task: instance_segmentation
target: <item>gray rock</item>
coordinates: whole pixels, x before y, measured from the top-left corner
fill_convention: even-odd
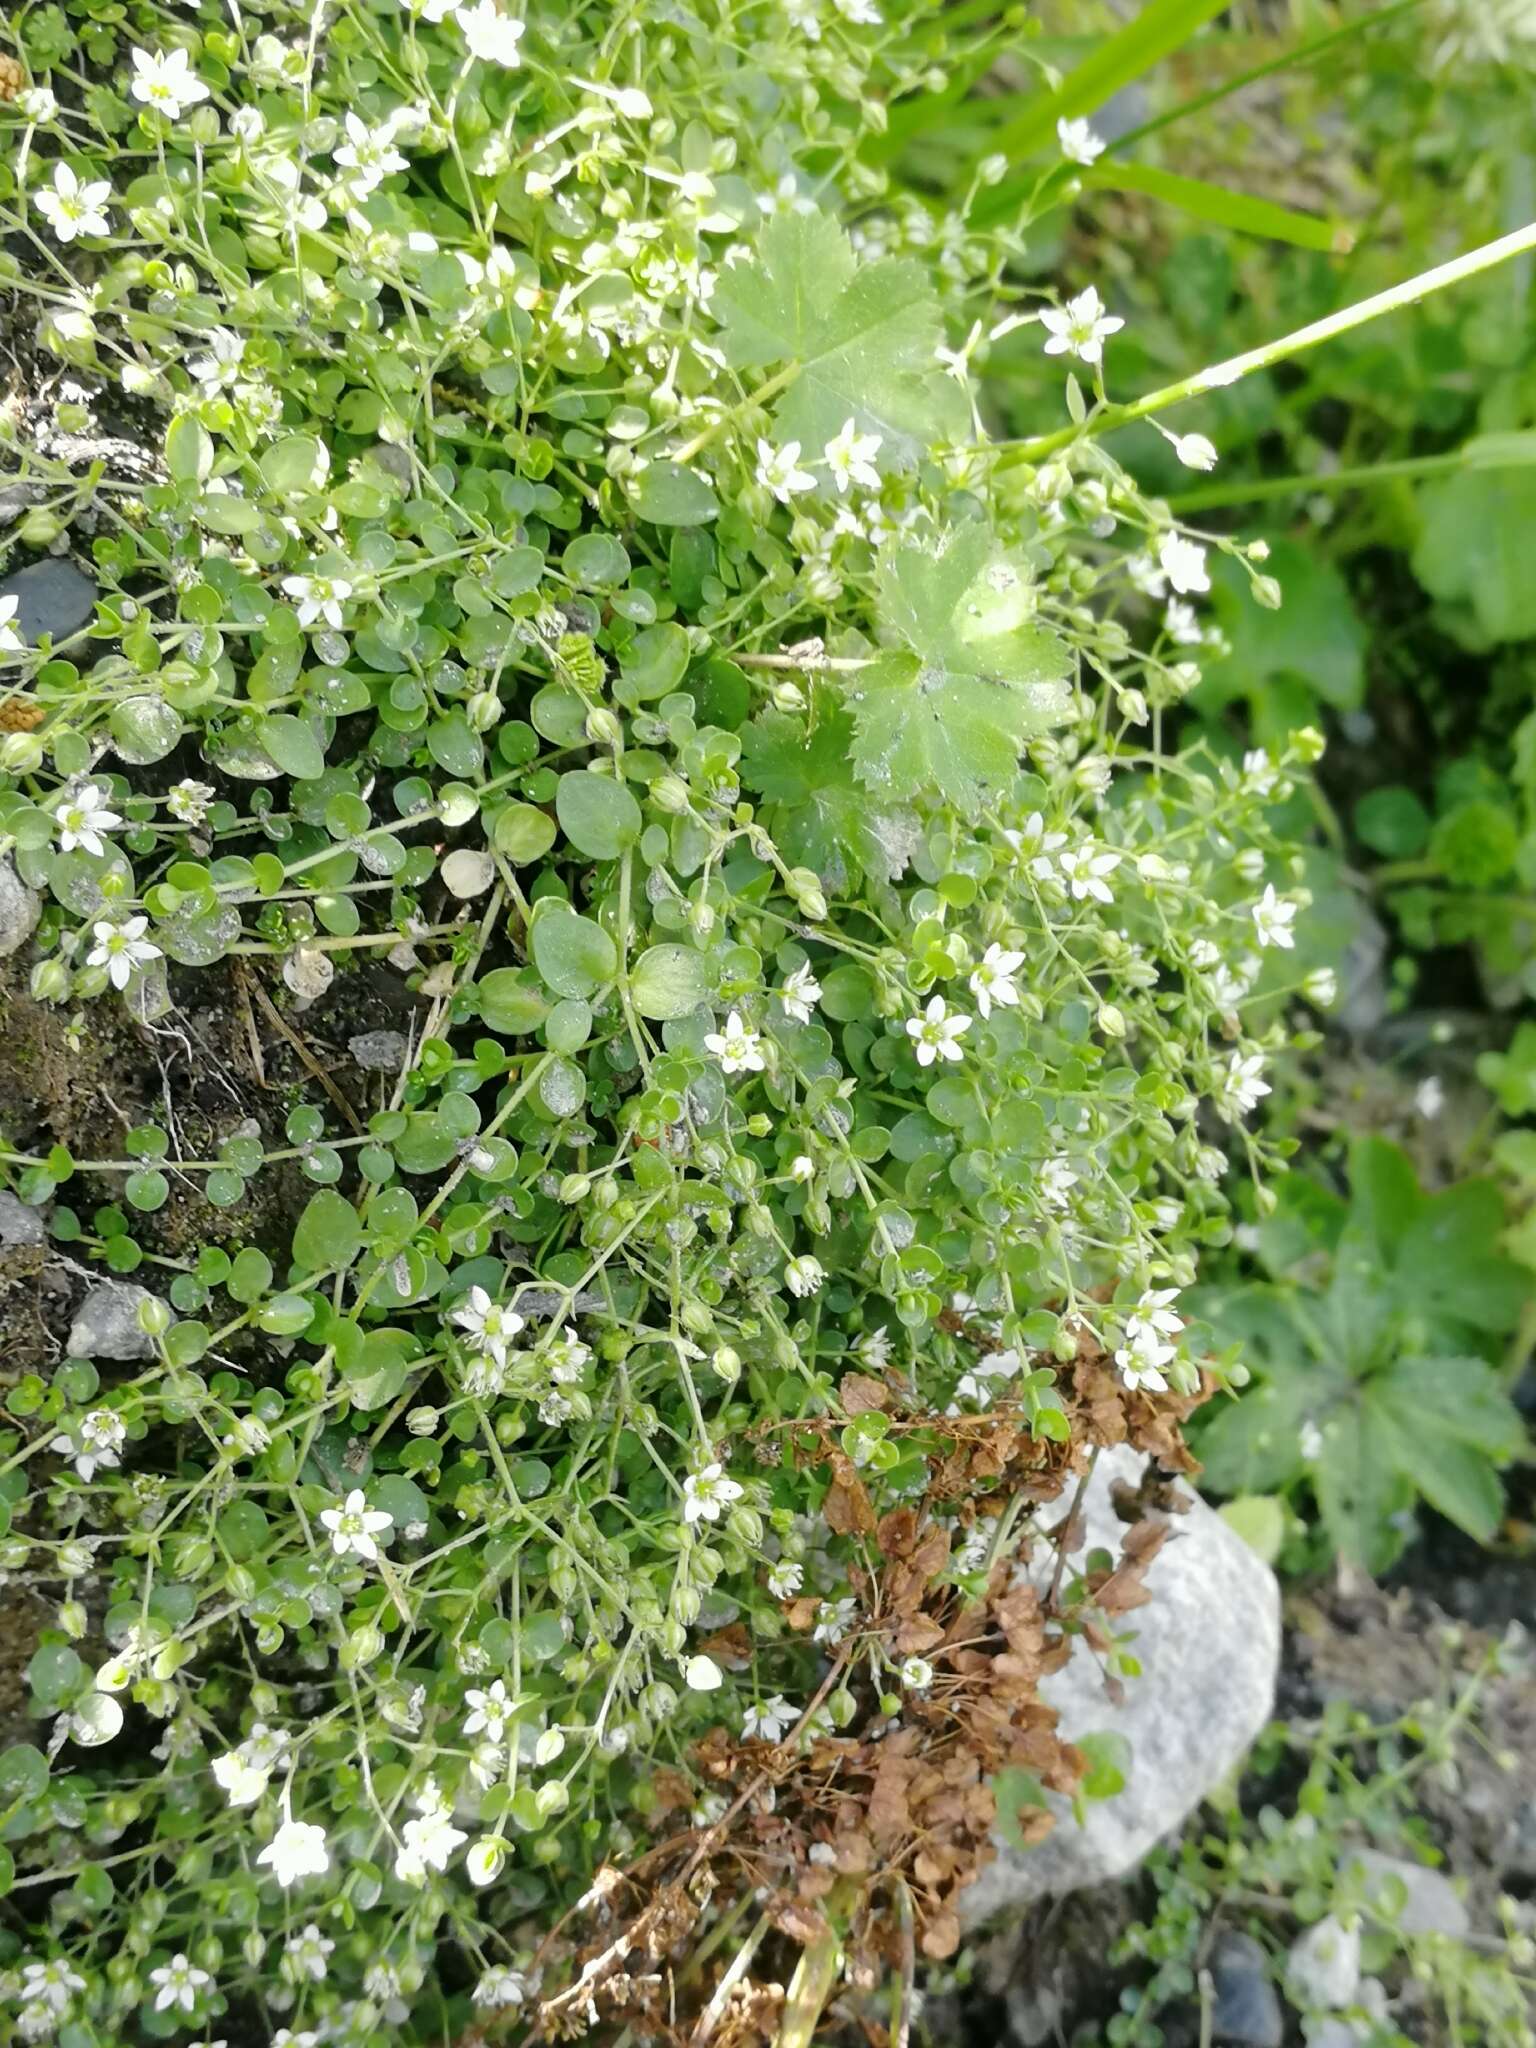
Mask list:
[[[1511,1812],[1506,1823],[1499,1851],[1502,1868],[1508,1876],[1525,1879],[1536,1879],[1536,1798],[1529,1798]]]
[[[1460,1940],[1471,1930],[1470,1911],[1448,1878],[1440,1870],[1367,1848],[1351,1852],[1345,1873],[1358,1872],[1363,1881],[1364,1894],[1373,1908],[1407,1934],[1439,1934]],[[1400,1911],[1393,1915],[1397,1882],[1407,1892]]]
[[[0,858],[0,958],[12,955],[29,939],[39,920],[42,905],[40,896],[21,881],[9,860]]]
[[[1209,1964],[1212,1987],[1212,2036],[1219,2041],[1242,2044],[1242,2048],[1281,2048],[1284,2030],[1282,2006],[1271,1975],[1268,1954],[1255,1938],[1235,1930],[1222,1933],[1212,1952]]]
[[[46,1231],[42,1217],[37,1210],[26,1205],[10,1191],[0,1191],[0,1246],[11,1248],[41,1246],[46,1240]]]
[[[397,1075],[404,1067],[408,1052],[408,1040],[398,1031],[380,1030],[355,1035],[349,1041],[349,1051],[357,1065],[367,1071]]]
[[[1061,1733],[1069,1740],[1091,1733],[1118,1732],[1131,1746],[1128,1782],[1119,1796],[1089,1806],[1083,1826],[1075,1824],[1068,1802],[1053,1798],[1058,1826],[1041,1844],[1023,1853],[1000,1844],[998,1856],[963,1897],[962,1914],[972,1925],[1045,1896],[1112,1881],[1126,1874],[1236,1768],[1271,1715],[1280,1646],[1279,1591],[1274,1575],[1217,1514],[1192,1494],[1189,1514],[1174,1517],[1170,1535],[1145,1577],[1151,1600],[1129,1618],[1143,1675],[1128,1684],[1118,1706],[1106,1695],[1097,1663],[1081,1645],[1066,1668],[1042,1681],[1042,1697],[1059,1712]],[[1104,1452],[1084,1495],[1085,1547],[1118,1551],[1123,1530],[1110,1500],[1114,1482],[1137,1483],[1147,1462],[1127,1446]],[[1031,1567],[1042,1587],[1049,1581],[1053,1553],[1042,1542]]]
[[[77,1311],[68,1336],[67,1353],[89,1359],[127,1362],[151,1358],[154,1354],[153,1342],[137,1321],[140,1303],[152,1298],[145,1288],[126,1282],[104,1282],[91,1289]]]
[[[57,642],[80,629],[93,616],[97,595],[95,583],[68,560],[44,558],[0,581],[0,597],[15,596],[19,601],[16,623],[24,639],[34,643],[46,632]]]
[[[1347,1927],[1330,1914],[1303,1931],[1292,1944],[1286,1964],[1286,1985],[1296,2003],[1310,2009],[1334,2010],[1352,2003],[1361,1978],[1361,1936],[1358,1924]]]

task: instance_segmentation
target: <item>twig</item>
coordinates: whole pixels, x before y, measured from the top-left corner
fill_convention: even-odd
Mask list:
[[[364,1130],[347,1099],[315,1058],[304,1041],[291,1027],[274,1005],[260,981],[253,976],[249,984],[258,1002],[272,1024],[293,1048],[312,1077],[320,1084],[356,1135],[365,1135]],[[237,958],[234,965],[237,976],[244,977],[247,971]]]
[[[1096,1445],[1091,1454],[1087,1468],[1080,1477],[1072,1499],[1067,1517],[1060,1527],[1058,1536],[1056,1561],[1045,1605],[1047,1613],[1057,1613],[1057,1601],[1064,1572],[1069,1539],[1086,1489],[1094,1474],[1100,1453]]]

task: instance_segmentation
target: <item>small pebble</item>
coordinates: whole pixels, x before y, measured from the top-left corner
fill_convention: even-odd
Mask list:
[[[404,1067],[408,1051],[408,1041],[401,1032],[387,1030],[379,1030],[354,1035],[349,1041],[349,1052],[357,1065],[367,1071],[397,1075]]]

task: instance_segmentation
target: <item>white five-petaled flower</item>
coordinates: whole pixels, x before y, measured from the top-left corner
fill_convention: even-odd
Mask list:
[[[335,1941],[324,1935],[317,1924],[309,1923],[296,1934],[289,1936],[284,1946],[284,1964],[288,1974],[296,1980],[307,1978],[315,1982],[323,1982],[327,1974],[327,1959],[335,1948]]]
[[[93,1409],[72,1421],[68,1429],[54,1439],[55,1446],[72,1459],[77,1475],[89,1482],[99,1468],[111,1469],[119,1465],[121,1448],[127,1437],[126,1424],[109,1409]]]
[[[14,595],[0,597],[0,654],[24,651],[24,643],[15,622],[19,611],[19,599]]]
[[[794,1297],[801,1299],[808,1298],[818,1292],[825,1278],[824,1269],[818,1259],[808,1255],[803,1255],[788,1260],[785,1270],[785,1281]]]
[[[99,858],[107,849],[101,835],[121,826],[124,820],[107,806],[110,791],[100,785],[89,782],[75,792],[62,795],[55,803],[55,816],[60,850],[66,852],[79,848]]]
[[[343,624],[342,605],[352,594],[352,585],[347,579],[316,576],[291,575],[282,579],[282,589],[296,602],[299,624],[306,628],[322,623],[339,632]]]
[[[1198,644],[1204,638],[1198,617],[1193,607],[1180,599],[1172,598],[1167,603],[1164,615],[1164,629],[1176,644],[1186,646]]]
[[[1295,936],[1292,927],[1297,907],[1295,903],[1278,896],[1272,884],[1267,884],[1263,896],[1252,908],[1251,915],[1260,946],[1290,950],[1295,946]]]
[[[747,1028],[738,1011],[731,1010],[724,1031],[706,1033],[704,1040],[705,1048],[719,1060],[723,1071],[728,1075],[744,1072],[763,1071],[766,1065],[759,1034]]]
[[[40,189],[35,196],[36,206],[49,222],[58,241],[66,244],[83,235],[106,235],[111,229],[106,207],[111,197],[111,184],[105,180],[82,182],[66,163],[55,165],[52,188]]]
[[[145,938],[149,922],[144,915],[137,915],[119,924],[104,920],[94,923],[92,928],[96,943],[85,959],[88,967],[104,967],[113,986],[120,990],[126,989],[136,972],[162,956],[161,949]]]
[[[329,1861],[324,1830],[320,1826],[285,1818],[267,1846],[257,1857],[257,1862],[270,1867],[277,1882],[285,1890],[304,1877],[323,1874],[328,1867]]]
[[[1041,1197],[1048,1208],[1058,1211],[1065,1209],[1070,1198],[1070,1190],[1077,1183],[1079,1176],[1067,1158],[1060,1154],[1046,1160],[1040,1171],[1039,1182]]]
[[[921,1015],[907,1019],[905,1026],[906,1034],[912,1039],[915,1056],[920,1067],[928,1067],[940,1059],[958,1062],[964,1056],[959,1040],[970,1027],[973,1020],[967,1015],[950,1011],[943,997],[934,994]]]
[[[338,1556],[352,1554],[375,1562],[379,1557],[378,1536],[393,1527],[393,1517],[386,1511],[368,1508],[365,1493],[360,1489],[352,1489],[341,1505],[321,1511],[319,1519],[330,1535],[334,1553]]]
[[[517,68],[521,60],[519,45],[525,30],[525,22],[503,14],[492,0],[479,0],[475,6],[459,5],[454,16],[472,56],[508,68]]]
[[[56,1957],[43,1962],[32,1960],[23,1966],[21,1992],[24,2001],[35,2001],[50,2008],[53,2013],[61,2016],[67,2010],[73,1993],[86,1988],[86,1980],[73,1971],[65,1959]]]
[[[716,1523],[725,1507],[742,1497],[744,1490],[740,1484],[727,1476],[721,1464],[714,1462],[705,1467],[696,1475],[686,1475],[683,1484],[683,1515],[685,1523],[690,1525],[702,1520]]]
[[[1206,549],[1178,533],[1166,534],[1159,545],[1158,558],[1161,569],[1176,592],[1182,595],[1208,592],[1211,586],[1206,566]]]
[[[192,71],[188,50],[178,47],[169,51],[150,53],[140,49],[132,50],[132,62],[135,74],[130,88],[134,98],[174,120],[179,119],[187,109],[209,97],[209,87]]]
[[[1086,118],[1059,118],[1056,125],[1057,140],[1062,154],[1069,161],[1085,166],[1092,165],[1104,151],[1107,143],[1092,127]]]
[[[49,87],[33,85],[18,95],[15,103],[19,112],[26,120],[41,125],[49,124],[57,118],[60,103]]]
[[[1039,317],[1049,336],[1044,345],[1045,354],[1072,353],[1091,366],[1101,364],[1104,340],[1125,326],[1122,318],[1107,314],[1095,287],[1090,286],[1070,300],[1065,308],[1046,308]]]
[[[780,992],[780,999],[787,1015],[798,1023],[807,1024],[811,1021],[812,1011],[821,998],[822,989],[808,963],[802,963],[787,977]]]
[[[333,151],[334,163],[349,173],[348,184],[357,196],[370,195],[387,175],[408,169],[408,161],[395,145],[395,128],[392,120],[372,129],[356,113],[349,110],[344,118],[347,140]]]
[[[744,1739],[758,1739],[777,1744],[800,1717],[780,1693],[761,1703],[748,1706],[744,1712],[742,1732]]]
[[[1120,855],[1101,848],[1090,838],[1075,846],[1064,849],[1058,856],[1058,866],[1073,898],[1079,902],[1090,897],[1107,904],[1114,900],[1107,878],[1120,863]]]
[[[904,1687],[917,1692],[925,1691],[932,1685],[934,1674],[930,1661],[915,1655],[905,1659],[899,1668],[899,1676]]]
[[[504,1968],[489,1971],[478,1981],[472,1994],[473,2003],[478,2006],[518,2006],[525,2002],[529,1994],[529,1981],[525,1974],[514,1969]]]
[[[207,333],[208,353],[190,360],[187,366],[190,375],[199,381],[207,392],[211,393],[237,382],[241,375],[246,347],[245,338],[233,330],[217,325]]]
[[[464,1722],[465,1736],[483,1733],[494,1743],[501,1743],[517,1704],[507,1693],[504,1681],[498,1679],[487,1689],[467,1689],[465,1699],[471,1710]]]
[[[153,2006],[156,2011],[178,2008],[188,2013],[193,2012],[200,1990],[213,1981],[210,1973],[195,1966],[184,1953],[176,1953],[169,1963],[149,1971],[149,1981],[157,1987]]]
[[[452,1314],[451,1320],[466,1332],[489,1356],[504,1364],[509,1346],[525,1326],[524,1318],[515,1310],[494,1300],[482,1286],[473,1285],[465,1300]]]
[[[804,1581],[804,1568],[799,1561],[792,1559],[779,1559],[769,1569],[766,1576],[767,1589],[773,1598],[783,1600],[791,1598],[800,1591]]]
[[[685,1682],[691,1691],[706,1692],[718,1689],[723,1682],[723,1673],[713,1659],[700,1653],[689,1660],[684,1669]]]
[[[453,1824],[452,1809],[434,1778],[428,1778],[416,1799],[418,1817],[406,1822],[401,1831],[402,1846],[396,1858],[395,1875],[404,1882],[421,1883],[429,1870],[445,1871],[454,1851],[469,1836]]]
[[[180,822],[195,826],[202,823],[217,791],[212,786],[190,778],[183,778],[167,792],[166,800],[168,811]]]
[[[1251,1112],[1262,1098],[1271,1092],[1270,1085],[1262,1079],[1265,1063],[1263,1054],[1234,1052],[1229,1056],[1225,1070],[1218,1078],[1216,1092],[1217,1106],[1228,1121],[1235,1121]]]
[[[759,438],[757,445],[757,481],[781,503],[788,504],[792,497],[815,488],[816,480],[813,474],[799,467],[801,445],[798,440],[785,443],[781,449],[777,449],[767,439]]]
[[[1161,1351],[1165,1358],[1173,1355],[1183,1326],[1181,1319],[1172,1306],[1178,1299],[1178,1289],[1170,1287],[1146,1292],[1126,1320],[1126,1338],[1131,1345],[1144,1353]]]
[[[983,1019],[990,1017],[993,1004],[1009,1007],[1016,1006],[1020,999],[1015,977],[1025,962],[1025,955],[1021,952],[1004,949],[1000,944],[992,943],[969,977],[969,985]]]
[[[264,1723],[256,1722],[246,1740],[236,1748],[215,1758],[210,1767],[212,1775],[233,1807],[253,1805],[265,1792],[274,1766],[288,1745],[289,1738],[284,1731],[268,1729]]]
[[[1214,444],[1205,436],[1195,433],[1178,436],[1170,436],[1172,446],[1178,459],[1184,466],[1201,471],[1210,471],[1217,465],[1218,452]]]
[[[1243,757],[1240,788],[1245,792],[1265,799],[1274,791],[1279,777],[1279,772],[1265,748],[1248,750]]]
[[[1167,1390],[1167,1381],[1161,1369],[1164,1359],[1160,1359],[1155,1352],[1149,1352],[1127,1345],[1114,1351],[1114,1359],[1123,1381],[1129,1391],[1163,1392]]]
[[[797,1154],[791,1161],[788,1169],[790,1178],[797,1183],[805,1184],[814,1179],[816,1171],[816,1162],[810,1154]]]
[[[879,490],[881,481],[874,459],[882,445],[882,437],[876,434],[858,435],[854,418],[850,416],[836,435],[824,445],[824,459],[834,485],[840,496],[856,485],[869,490]],[[794,444],[797,456],[799,444]]]

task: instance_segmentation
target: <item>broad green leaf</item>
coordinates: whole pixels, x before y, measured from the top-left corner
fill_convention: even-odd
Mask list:
[[[312,780],[323,774],[325,767],[324,750],[307,722],[292,714],[274,714],[262,717],[258,729],[261,746],[283,772],[299,780]]]
[[[310,1198],[295,1229],[292,1251],[293,1262],[306,1271],[345,1270],[355,1256],[361,1241],[361,1225],[354,1206],[333,1190],[323,1189]]]
[[[476,986],[482,1018],[491,1031],[512,1036],[525,1035],[537,1029],[548,1013],[549,1006],[542,990],[521,970],[508,967],[493,970],[481,978]]]
[[[613,978],[618,966],[617,952],[611,938],[598,924],[556,901],[542,906],[532,922],[530,941],[534,961],[548,988],[559,997],[587,997]]]
[[[1069,709],[1069,656],[1057,637],[1033,621],[1033,596],[1027,569],[1004,552],[986,526],[972,524],[955,529],[933,552],[912,541],[899,542],[883,553],[879,567],[880,610],[885,625],[904,640],[909,651],[889,653],[852,678],[847,696],[857,734],[851,755],[859,778],[876,797],[898,801],[920,795],[941,796],[969,817],[977,814],[986,791],[999,789],[1015,771],[1022,745],[1065,720]]]
[[[187,413],[174,418],[166,431],[165,444],[166,467],[175,481],[203,483],[212,472],[214,450],[212,439],[193,414]]]
[[[635,482],[630,496],[638,516],[654,524],[677,527],[690,527],[713,520],[718,514],[719,506],[714,491],[704,477],[680,464],[665,460],[651,462]]]
[[[1536,524],[1536,468],[1486,469],[1435,481],[1418,491],[1421,530],[1412,555],[1413,572],[1425,589],[1442,604],[1453,608],[1453,622],[1470,645],[1487,645],[1536,637],[1536,579],[1530,574],[1526,543]]]
[[[1403,1531],[1393,1526],[1393,1517],[1412,1506],[1412,1487],[1397,1467],[1395,1433],[1390,1424],[1372,1405],[1359,1401],[1333,1409],[1321,1423],[1323,1447],[1313,1469],[1313,1481],[1327,1534],[1340,1556],[1372,1573],[1385,1569],[1403,1549]]]
[[[1525,1427],[1496,1370],[1481,1358],[1461,1356],[1439,1357],[1412,1356],[1398,1360],[1388,1373],[1371,1382],[1373,1396],[1433,1449],[1448,1439],[1460,1442],[1500,1461],[1518,1457],[1525,1445]]]
[[[751,261],[722,267],[712,303],[727,356],[737,368],[766,370],[778,365],[797,366],[772,415],[777,442],[798,441],[803,463],[814,463],[850,417],[860,433],[880,436],[880,461],[909,467],[931,443],[964,433],[967,410],[957,386],[936,370],[935,352],[943,337],[938,303],[926,273],[913,261],[892,257],[857,266],[846,231],[828,215],[792,213],[778,214],[763,228]]]
[[[862,871],[883,882],[898,879],[922,841],[915,812],[878,806],[854,778],[852,758],[854,721],[829,690],[821,688],[814,693],[809,717],[769,710],[741,729],[743,780],[765,798],[767,826],[787,861],[813,868],[823,880],[846,886]]]
[[[671,1021],[689,1014],[712,993],[713,981],[706,958],[693,948],[676,944],[664,944],[651,947],[636,960],[630,972],[630,990],[639,1013],[654,1021]]]
[[[1528,1292],[1528,1277],[1495,1249],[1507,1219],[1503,1199],[1493,1182],[1468,1179],[1424,1200],[1399,1249],[1397,1265],[1399,1295],[1429,1317],[1450,1320],[1476,1330],[1499,1335],[1514,1329]]]
[[[556,790],[556,809],[562,831],[577,851],[595,860],[615,860],[638,840],[643,822],[639,805],[628,788],[611,777],[581,769],[562,774]]]

